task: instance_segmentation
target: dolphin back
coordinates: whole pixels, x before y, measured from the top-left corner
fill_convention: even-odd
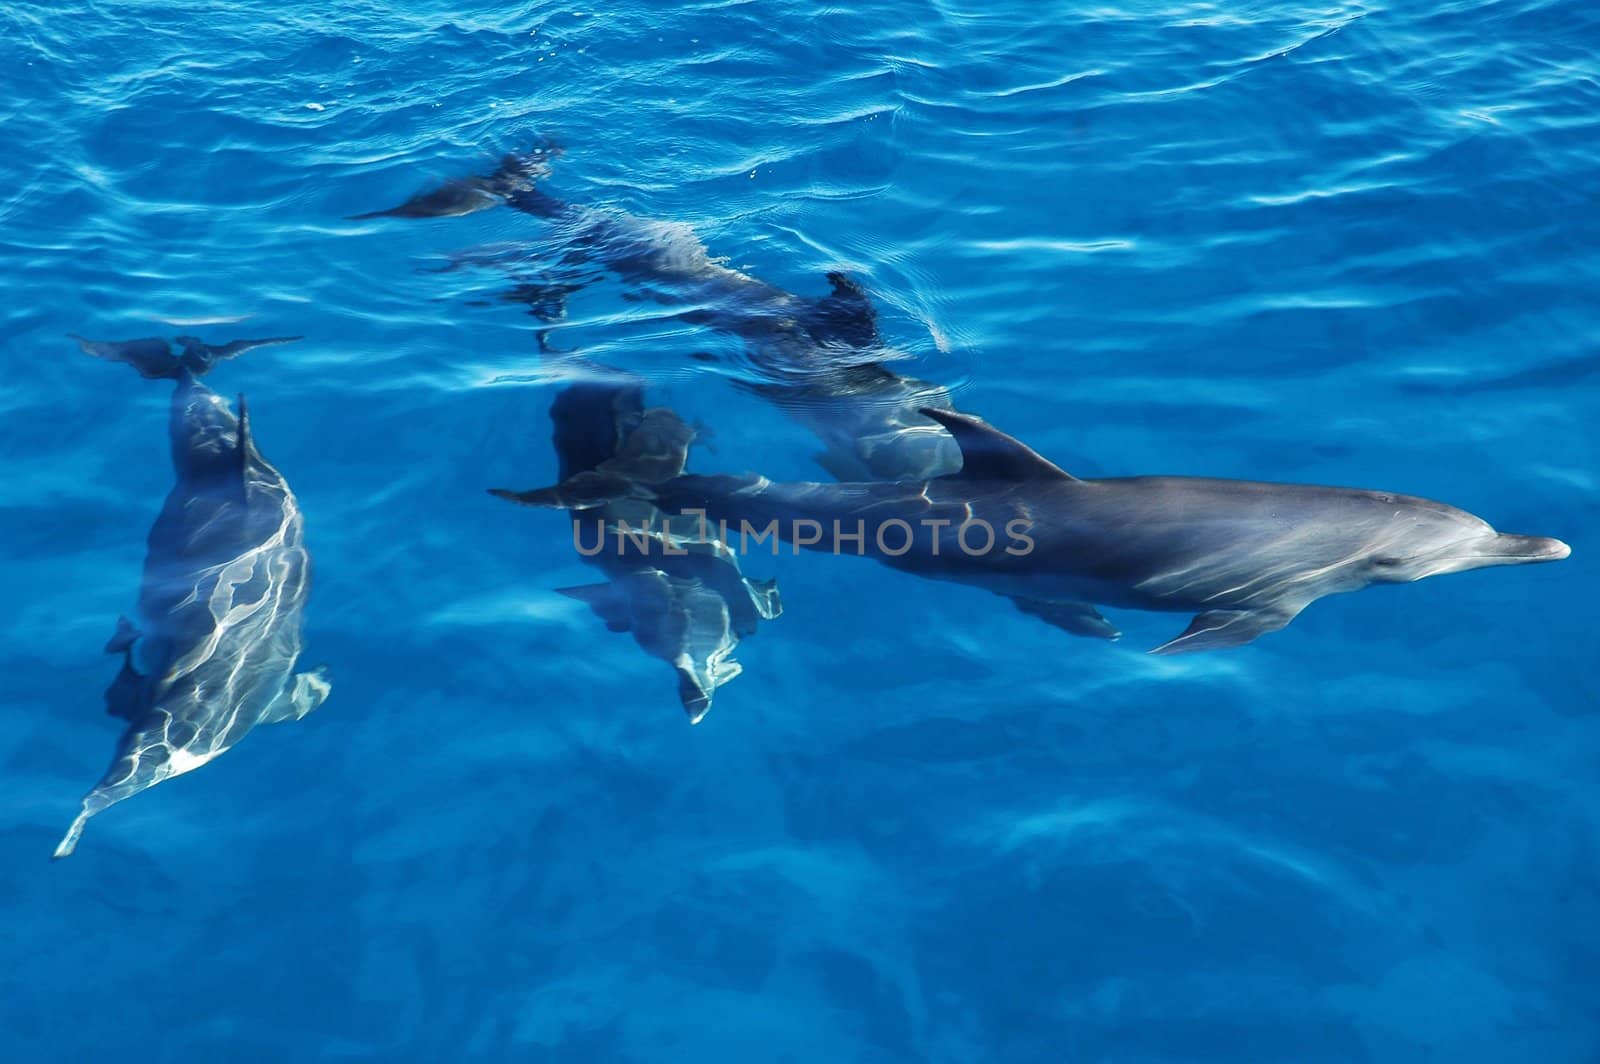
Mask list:
[[[82,809],[54,856],[71,854],[88,819],[107,807],[213,760],[258,724],[300,718],[320,704],[331,688],[324,670],[295,674],[310,573],[299,506],[283,475],[256,449],[242,396],[237,415],[191,371],[261,342],[210,347],[191,340],[178,352],[156,350],[164,341],[103,345],[112,360],[129,362],[150,378],[177,366],[170,425],[176,482],[150,533],[139,610],[146,626],[144,633],[123,620],[105,649],[123,655],[122,669],[105,695],[108,714],[127,722],[109,768],[83,801]]]

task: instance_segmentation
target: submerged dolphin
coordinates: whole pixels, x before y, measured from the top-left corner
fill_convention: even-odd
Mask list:
[[[597,269],[610,271],[648,297],[679,309],[678,318],[742,338],[754,380],[746,384],[814,432],[825,445],[817,460],[831,475],[843,479],[911,480],[937,476],[959,467],[958,452],[949,436],[917,414],[922,407],[951,408],[949,394],[941,386],[899,374],[888,366],[904,356],[887,349],[877,331],[874,310],[860,285],[839,273],[828,274],[830,293],[818,299],[796,295],[715,260],[689,225],[640,218],[617,211],[566,203],[539,187],[560,150],[550,143],[531,152],[506,156],[490,174],[451,181],[391,209],[355,216],[419,218],[457,216],[504,205],[549,222],[553,232],[542,259],[560,259],[560,278],[516,289],[541,316],[559,315],[559,303]],[[527,254],[518,250],[510,263],[495,255],[472,260],[519,267]]]
[[[1114,639],[1117,633],[1093,605],[1196,613],[1188,629],[1153,652],[1166,654],[1237,646],[1283,627],[1311,602],[1326,595],[1484,567],[1561,560],[1571,552],[1559,539],[1502,534],[1469,513],[1441,503],[1378,491],[1179,477],[1079,480],[976,417],[928,408],[926,415],[948,428],[960,445],[964,464],[958,473],[914,483],[782,484],[755,476],[684,476],[655,486],[633,485],[627,490],[668,510],[706,515],[708,521],[764,531],[773,525],[784,540],[819,550],[868,554],[897,569],[1026,597],[1067,629]],[[518,500],[530,505],[586,505],[559,488],[523,493]]]
[[[606,576],[605,582],[557,590],[588,604],[613,632],[630,632],[642,650],[670,664],[678,676],[678,694],[691,723],[698,723],[710,709],[715,690],[740,674],[741,666],[730,656],[741,639],[754,633],[760,620],[773,620],[782,610],[775,585],[743,577],[736,554],[723,542],[698,536],[698,521],[670,518],[646,500],[599,498],[627,484],[660,482],[682,475],[693,430],[668,409],[644,409],[641,385],[587,382],[574,383],[557,396],[551,411],[562,482],[586,496],[581,507],[591,520],[574,524],[575,546]]]
[[[175,380],[169,428],[176,482],[150,532],[139,609],[145,625],[143,633],[123,618],[105,650],[123,655],[122,669],[105,694],[107,713],[127,722],[110,768],[91,791],[53,856],[72,854],[89,817],[168,778],[197,768],[235,744],[256,724],[299,719],[320,705],[330,690],[324,669],[294,673],[301,646],[301,616],[309,585],[309,560],[302,541],[302,517],[286,481],[255,447],[242,397],[238,413],[196,379],[219,360],[263,344],[288,342],[291,338],[235,342],[215,348],[193,338],[180,338],[177,352],[161,339],[106,343],[77,339],[85,352],[107,360],[128,362],[146,378]]]

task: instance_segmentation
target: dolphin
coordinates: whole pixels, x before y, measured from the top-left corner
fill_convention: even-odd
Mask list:
[[[213,760],[258,724],[300,719],[320,705],[331,689],[325,668],[295,673],[310,572],[298,504],[285,479],[259,452],[251,435],[245,400],[240,397],[238,413],[197,379],[218,362],[255,347],[298,339],[245,340],[213,347],[193,337],[179,337],[176,350],[163,339],[101,342],[74,337],[88,355],[131,364],[144,378],[174,380],[169,429],[176,481],[149,535],[139,607],[143,630],[123,617],[105,650],[122,656],[121,669],[105,693],[106,712],[126,723],[109,769],[89,793],[53,856],[71,855],[88,820],[111,805]]]
[[[924,407],[952,409],[949,393],[942,386],[897,373],[890,366],[905,357],[882,342],[871,302],[860,284],[838,272],[827,274],[829,294],[814,298],[794,294],[714,259],[690,226],[562,201],[540,186],[562,149],[548,141],[526,153],[508,155],[488,174],[454,180],[391,208],[355,217],[448,218],[505,205],[550,224],[552,246],[561,249],[559,276],[519,285],[513,293],[547,321],[561,316],[564,298],[596,270],[612,272],[642,295],[678,309],[677,317],[743,339],[752,380],[743,383],[812,431],[825,445],[817,460],[833,477],[850,480],[911,480],[937,476],[959,468],[959,454],[950,436],[917,414]],[[527,252],[516,248],[508,253],[473,256],[465,262],[520,268]]]
[[[923,481],[892,483],[775,483],[759,476],[683,476],[655,485],[631,484],[618,491],[726,528],[770,530],[797,547],[865,555],[920,576],[963,583],[1026,599],[1024,608],[1079,634],[1115,639],[1117,632],[1095,606],[1195,613],[1189,627],[1152,653],[1171,654],[1240,646],[1283,627],[1311,603],[1327,595],[1480,568],[1562,560],[1571,549],[1557,539],[1499,533],[1479,517],[1443,503],[1380,491],[1217,479],[1153,476],[1094,480],[1077,479],[1015,439],[971,415],[930,408],[922,413],[949,430],[962,451],[959,471]],[[551,506],[594,505],[559,488],[520,493],[524,504]]]
[[[532,193],[535,180],[549,175],[551,162],[562,153],[553,141],[545,141],[528,152],[504,155],[496,169],[491,174],[449,179],[437,188],[419,194],[392,208],[351,215],[348,220],[367,220],[385,217],[416,218],[456,217],[474,213],[500,204],[518,193]]]
[[[671,665],[678,677],[678,695],[691,724],[699,723],[711,708],[714,692],[743,671],[731,655],[741,639],[754,634],[760,621],[776,619],[782,608],[775,583],[744,577],[736,554],[721,540],[700,536],[698,522],[665,515],[647,500],[608,497],[627,494],[629,484],[661,482],[682,475],[694,431],[668,408],[644,408],[642,385],[632,381],[578,381],[559,393],[551,410],[560,475],[574,505],[567,508],[584,512],[590,520],[574,519],[574,545],[606,577],[602,582],[556,590],[589,605],[612,632],[630,632],[641,649]],[[497,489],[491,493],[516,501],[514,494]]]

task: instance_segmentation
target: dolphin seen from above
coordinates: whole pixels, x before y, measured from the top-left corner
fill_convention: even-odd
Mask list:
[[[817,550],[866,554],[898,569],[1025,598],[1057,625],[1086,635],[1117,636],[1094,606],[1195,613],[1186,631],[1153,651],[1166,654],[1239,646],[1283,627],[1313,601],[1330,594],[1479,568],[1565,559],[1571,550],[1557,539],[1498,533],[1478,517],[1442,503],[1379,491],[1180,477],[1080,480],[976,417],[932,408],[924,412],[951,432],[961,448],[963,468],[949,475],[908,483],[775,483],[758,476],[684,476],[656,485],[628,485],[627,492],[671,511],[705,515],[731,538],[772,528],[787,542]],[[530,505],[593,505],[561,488],[522,493],[518,500]]]
[[[832,476],[851,480],[912,480],[937,476],[959,467],[959,454],[949,436],[917,413],[924,407],[951,408],[949,393],[941,386],[897,373],[889,366],[905,357],[886,346],[877,330],[875,311],[860,285],[839,272],[828,274],[829,294],[818,298],[794,294],[714,259],[689,225],[639,218],[619,211],[566,203],[539,187],[561,150],[548,143],[530,152],[506,155],[491,173],[447,182],[394,208],[355,216],[360,219],[453,217],[504,205],[549,223],[551,237],[537,248],[538,260],[555,264],[556,275],[514,290],[542,317],[559,317],[565,295],[579,288],[599,270],[612,272],[637,292],[677,310],[677,318],[741,338],[748,353],[749,387],[812,431],[825,445],[817,460]],[[520,269],[529,255],[518,248],[509,263],[504,255],[471,259]]]
[[[622,498],[609,502],[599,496],[627,493],[620,486],[664,481],[682,474],[694,431],[667,408],[645,408],[640,383],[584,380],[571,384],[557,396],[551,410],[560,476],[574,491],[587,492],[581,507],[586,519],[574,522],[575,547],[606,577],[602,582],[557,590],[590,606],[612,632],[630,632],[642,649],[672,666],[678,677],[678,694],[691,723],[698,723],[710,709],[715,690],[741,673],[741,667],[731,656],[741,639],[753,635],[760,621],[774,619],[782,610],[775,585],[743,577],[737,555],[720,540],[700,538],[698,521],[670,518],[646,500]],[[516,500],[510,492],[495,493]]]
[[[288,342],[291,338],[237,342],[214,347],[192,338],[179,338],[176,351],[163,339],[103,343],[76,338],[85,352],[110,361],[128,362],[145,378],[174,380],[169,429],[176,481],[150,533],[138,610],[144,628],[122,619],[105,650],[122,656],[121,670],[105,694],[107,713],[126,722],[109,769],[83,800],[82,808],[55,852],[56,859],[72,853],[89,817],[164,780],[201,766],[235,744],[255,725],[301,718],[321,704],[330,689],[324,669],[295,673],[310,572],[299,507],[283,476],[258,452],[242,397],[238,413],[197,379],[218,361],[265,344]]]

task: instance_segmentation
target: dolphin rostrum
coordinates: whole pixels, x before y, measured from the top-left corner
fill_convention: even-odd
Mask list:
[[[175,380],[169,427],[176,481],[150,533],[139,607],[144,631],[122,618],[105,650],[122,656],[121,670],[105,694],[107,713],[127,722],[110,768],[83,800],[82,808],[55,852],[56,859],[72,854],[89,817],[166,779],[199,767],[234,745],[256,724],[299,719],[320,705],[331,689],[325,670],[293,671],[301,648],[301,617],[311,575],[298,505],[285,479],[256,448],[242,396],[238,413],[197,379],[218,361],[257,346],[296,338],[236,342],[214,347],[192,337],[179,338],[176,352],[162,339],[99,343],[77,338],[83,351],[106,360],[128,362],[146,378]]]
[[[644,407],[642,384],[582,380],[559,393],[551,409],[560,475],[589,521],[574,520],[575,547],[606,576],[603,582],[558,590],[589,605],[612,632],[630,632],[643,650],[671,665],[678,676],[678,694],[691,723],[698,723],[710,709],[715,690],[742,672],[731,655],[741,639],[754,633],[760,621],[774,619],[782,609],[775,584],[743,577],[737,555],[721,540],[700,536],[698,521],[667,516],[647,500],[622,497],[607,502],[607,495],[626,496],[628,484],[665,481],[682,474],[694,431],[669,409]]]
[[[630,484],[626,490],[667,510],[701,517],[728,538],[775,534],[796,547],[873,556],[885,564],[927,577],[955,581],[1026,599],[1022,606],[1071,631],[1112,639],[1118,634],[1094,606],[1195,613],[1189,628],[1152,652],[1168,654],[1242,645],[1287,625],[1308,604],[1327,595],[1485,567],[1566,559],[1571,549],[1560,540],[1498,533],[1480,518],[1445,504],[1380,491],[1183,477],[1144,477],[1081,481],[976,417],[930,408],[923,413],[952,432],[964,460],[959,472],[915,483],[774,483],[759,476],[684,476],[656,485]],[[582,507],[593,503],[557,488],[519,494],[524,504]]]

